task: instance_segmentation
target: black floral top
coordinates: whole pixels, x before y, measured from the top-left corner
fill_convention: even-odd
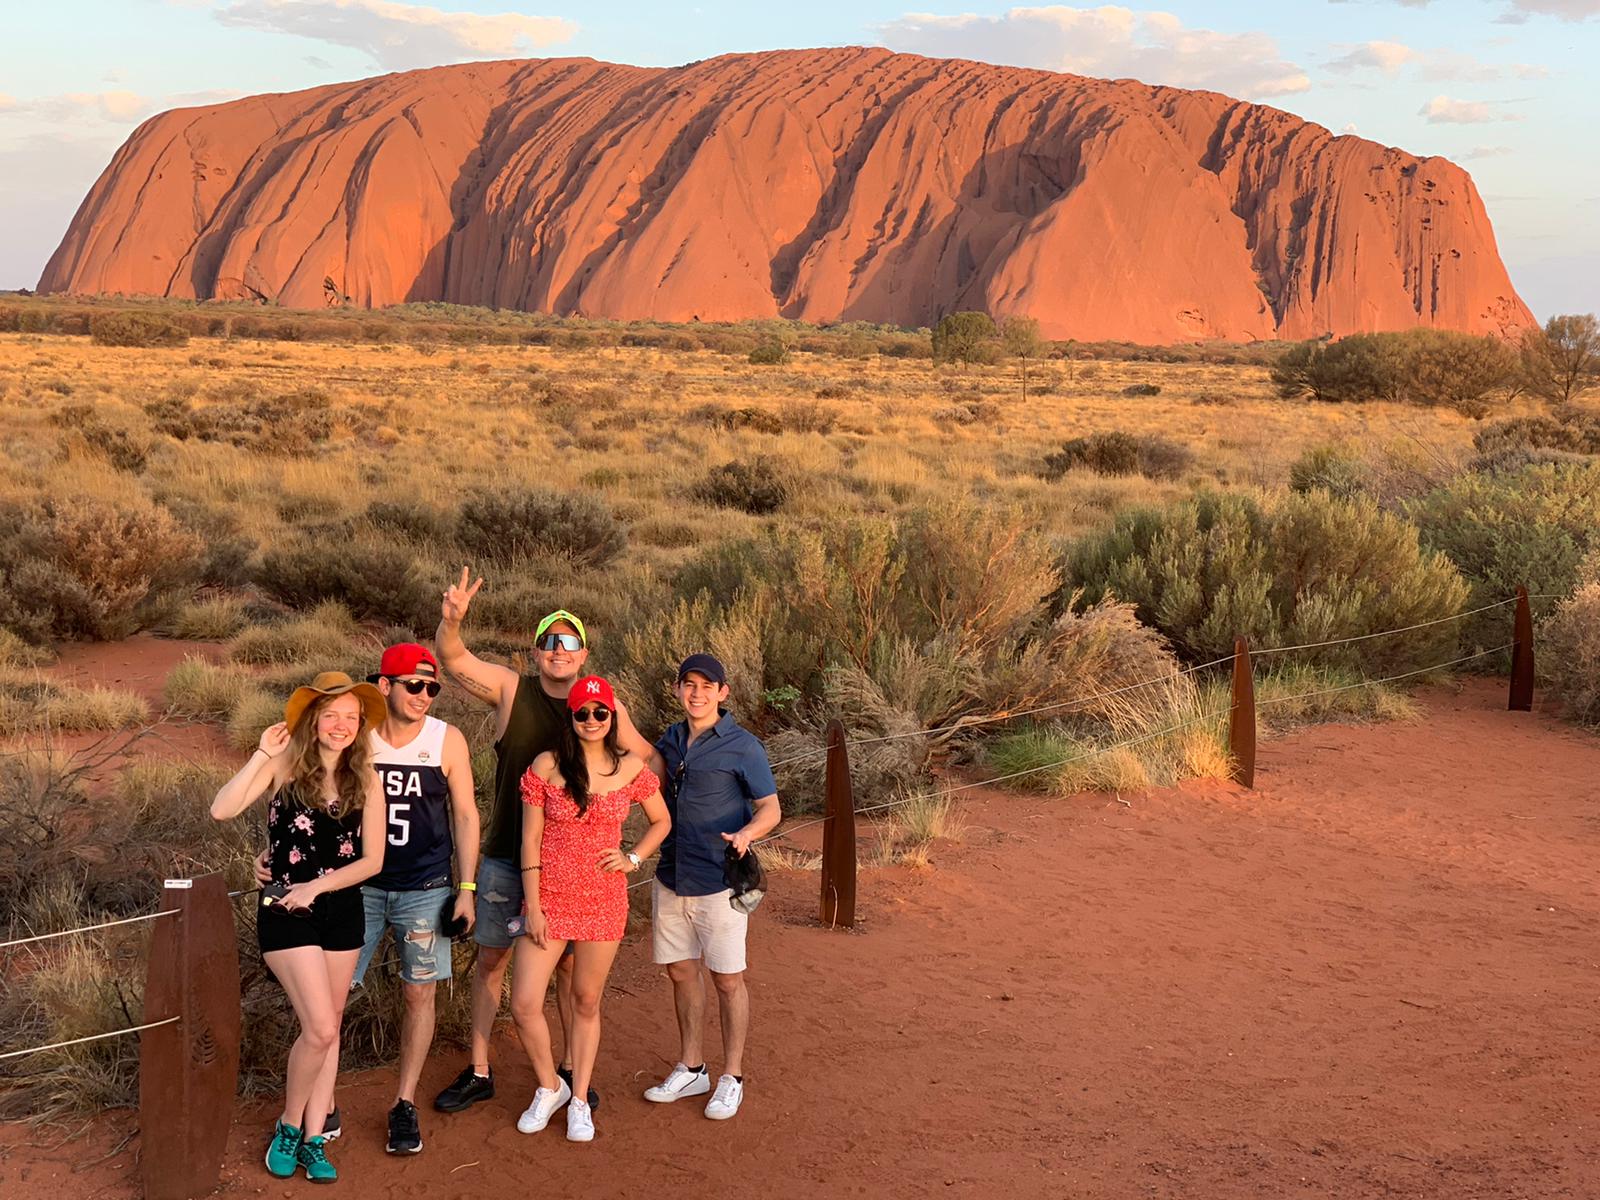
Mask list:
[[[309,882],[354,861],[357,857],[362,813],[358,810],[341,820],[336,803],[330,812],[301,803],[292,785],[287,785],[272,796],[267,809],[267,830],[270,865],[274,881],[287,885]]]

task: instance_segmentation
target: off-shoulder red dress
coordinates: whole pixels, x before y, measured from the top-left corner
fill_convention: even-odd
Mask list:
[[[568,790],[546,783],[530,768],[520,781],[523,802],[545,810],[538,900],[547,922],[548,937],[580,941],[618,941],[624,935],[628,912],[627,877],[623,872],[600,869],[598,858],[605,849],[620,848],[622,824],[633,804],[641,802],[659,788],[659,779],[646,767],[632,782],[619,789],[592,797],[582,817]]]

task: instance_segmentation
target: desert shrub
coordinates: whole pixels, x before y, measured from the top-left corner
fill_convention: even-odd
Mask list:
[[[1549,413],[1515,417],[1487,424],[1474,433],[1474,446],[1482,455],[1509,449],[1526,450],[1530,449],[1562,451],[1583,455],[1600,455],[1600,414],[1569,406],[1562,406]]]
[[[775,338],[761,340],[748,354],[748,361],[753,364],[762,365],[774,365],[786,363],[789,359],[789,351],[782,341]]]
[[[380,530],[392,531],[412,541],[434,548],[449,542],[454,538],[455,522],[451,513],[425,502],[406,499],[374,500],[366,509],[367,520]]]
[[[37,667],[45,665],[50,659],[50,652],[43,648],[29,643],[7,629],[0,628],[0,670]]]
[[[324,390],[312,387],[269,396],[254,395],[252,384],[244,381],[219,388],[207,403],[198,405],[189,397],[173,394],[144,405],[157,431],[179,440],[222,441],[264,454],[287,455],[304,454],[332,436],[334,419],[331,399]]]
[[[80,497],[45,500],[31,508],[15,509],[0,522],[0,625],[31,641],[53,638],[116,640],[158,621],[164,607],[191,589],[199,570],[200,544],[165,508],[139,497],[110,501]]]
[[[480,561],[504,563],[520,558],[553,554],[583,566],[600,567],[616,558],[626,546],[625,532],[604,502],[595,496],[508,487],[498,490],[483,489],[470,493],[457,512],[456,539],[460,547]]]
[[[1314,341],[1297,344],[1281,355],[1269,370],[1271,379],[1284,399],[1308,394],[1314,400],[1336,402],[1391,400],[1452,407],[1475,417],[1487,411],[1490,394],[1513,386],[1517,377],[1516,353],[1499,339],[1441,330],[1415,329],[1410,331],[1352,335],[1333,342]]]
[[[240,633],[229,645],[229,659],[234,662],[253,665],[295,664],[309,662],[321,662],[327,665],[320,669],[339,669],[349,661],[353,652],[352,641],[359,631],[349,611],[341,603],[329,601],[319,604],[308,614],[275,625],[255,626]]]
[[[1207,493],[1163,509],[1140,508],[1120,514],[1111,530],[1080,540],[1063,563],[1068,586],[1082,592],[1060,594],[1061,607],[1080,606],[1110,593],[1137,605],[1140,617],[1162,631],[1191,660],[1220,658],[1230,652],[1237,635],[1259,647],[1358,636],[1459,612],[1468,590],[1449,561],[1420,547],[1415,529],[1363,498],[1341,501],[1322,495],[1289,495],[1268,509],[1247,496]],[[1456,626],[1446,623],[1402,637],[1377,638],[1316,652],[1317,660],[1354,665],[1371,673],[1412,668],[1453,656]]]
[[[1159,385],[1147,383],[1136,383],[1123,388],[1122,395],[1129,397],[1152,397],[1160,394],[1161,390]]]
[[[2,672],[0,676],[0,736],[14,736],[37,732],[108,732],[137,727],[148,719],[148,707],[141,698],[130,692],[98,686],[83,688],[49,681],[34,673]]]
[[[837,412],[830,407],[810,401],[790,401],[780,408],[778,418],[782,429],[790,432],[827,434],[832,431],[837,421]],[[820,388],[816,394],[822,399],[822,393],[838,389]]]
[[[206,719],[221,719],[231,714],[248,692],[256,689],[252,678],[246,671],[230,664],[218,664],[190,654],[168,673],[164,689],[164,697],[169,711],[181,716]]]
[[[933,358],[936,362],[991,363],[998,360],[1002,351],[998,328],[987,313],[969,311],[950,314],[942,318],[932,332],[930,340]]]
[[[1579,582],[1573,593],[1562,600],[1542,626],[1539,639],[1542,644],[1541,664],[1548,673],[1552,687],[1563,702],[1565,715],[1585,725],[1600,725],[1600,554],[1591,553],[1581,568]]]
[[[1419,528],[1423,544],[1446,555],[1472,585],[1471,607],[1508,599],[1521,584],[1534,593],[1565,595],[1574,589],[1583,557],[1600,545],[1600,465],[1557,464],[1536,466],[1505,474],[1466,473],[1405,508],[1407,517]],[[1467,619],[1469,637],[1481,647],[1498,646],[1510,641],[1510,610],[1502,608]]]
[[[1192,403],[1198,406],[1216,407],[1231,406],[1237,403],[1237,397],[1232,393],[1213,390],[1203,390],[1193,397]]]
[[[246,751],[258,744],[261,733],[270,726],[283,720],[286,695],[274,694],[263,689],[245,692],[227,718],[227,741],[235,750]],[[299,678],[299,682],[309,682],[316,672],[304,671]]]
[[[1321,490],[1338,499],[1349,499],[1365,491],[1367,474],[1364,462],[1358,455],[1342,447],[1330,445],[1308,447],[1290,467],[1289,484],[1292,491],[1303,494]]]
[[[719,507],[736,509],[755,515],[765,515],[774,512],[786,502],[789,494],[781,465],[767,456],[758,456],[752,459],[731,461],[714,467],[693,486],[690,493],[693,499]]]
[[[300,538],[272,548],[263,557],[255,581],[269,596],[294,609],[309,609],[324,601],[338,601],[360,618],[417,627],[425,626],[437,610],[439,589],[407,546],[375,533],[336,543],[322,537]]]
[[[1600,323],[1593,314],[1570,314],[1551,317],[1543,328],[1531,330],[1525,335],[1520,348],[1520,371],[1523,382],[1536,395],[1568,404],[1581,392],[1600,383]]]
[[[183,326],[160,314],[134,311],[109,311],[96,314],[90,321],[90,337],[98,345],[142,348],[179,346],[188,343],[189,334]]]
[[[1193,457],[1187,448],[1157,435],[1134,435],[1119,431],[1106,431],[1068,440],[1061,449],[1046,455],[1041,473],[1044,479],[1055,480],[1070,470],[1082,468],[1104,475],[1142,474],[1150,478],[1170,479],[1179,477],[1190,465]]]
[[[687,418],[723,430],[750,429],[756,432],[770,434],[782,433],[784,427],[782,420],[778,415],[765,410],[749,406],[731,409],[715,403],[708,403],[696,407],[687,414]]]
[[[240,632],[248,621],[248,607],[242,599],[232,596],[213,596],[181,604],[167,626],[171,636],[184,639],[208,641],[223,641]]]

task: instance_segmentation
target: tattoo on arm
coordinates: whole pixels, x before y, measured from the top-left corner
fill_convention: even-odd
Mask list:
[[[459,676],[458,681],[465,690],[481,699],[492,700],[495,696],[496,691],[481,681],[468,676]]]

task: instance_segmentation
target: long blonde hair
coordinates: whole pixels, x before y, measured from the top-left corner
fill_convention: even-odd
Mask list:
[[[323,767],[316,735],[317,720],[321,713],[337,696],[318,696],[304,711],[292,732],[288,749],[291,771],[287,786],[303,805],[331,813],[331,807],[324,798]],[[361,705],[358,731],[355,737],[341,754],[334,767],[335,790],[339,800],[339,817],[358,811],[363,807],[373,772],[372,753],[365,707]]]

